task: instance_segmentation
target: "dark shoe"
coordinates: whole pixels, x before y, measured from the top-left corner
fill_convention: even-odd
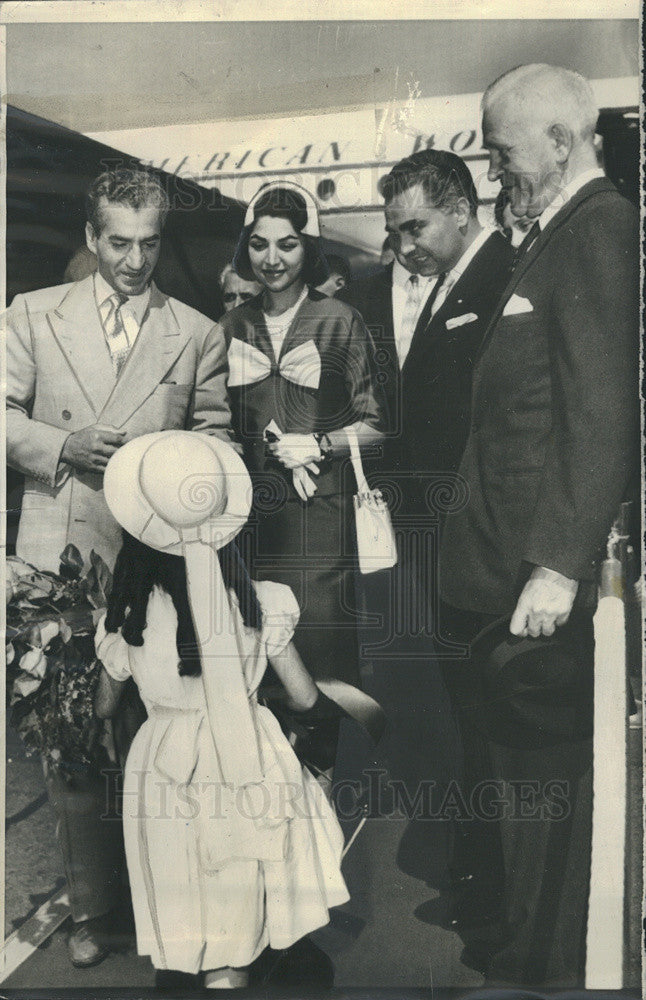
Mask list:
[[[467,871],[463,871],[455,869],[449,869],[449,884],[452,890],[461,890],[469,887],[475,877],[473,873]]]
[[[175,994],[185,992],[189,992],[194,993],[201,990],[201,977],[175,970],[155,970],[155,988],[161,992],[167,992]]]
[[[494,904],[480,906],[476,909],[454,913],[450,920],[450,928],[460,934],[462,934],[474,929],[502,923],[503,917],[503,908]]]
[[[337,703],[320,691],[316,701],[309,709],[302,711],[293,710],[278,701],[268,701],[267,703],[285,729],[296,737],[293,747],[295,754],[301,763],[313,768],[315,772],[325,772],[334,767],[338,744],[340,721],[347,715]]]
[[[250,985],[260,987],[280,986],[281,988],[292,987],[302,990],[331,989],[334,982],[334,966],[328,955],[312,942],[309,937],[304,937],[289,948],[282,951],[267,948],[250,968]]]
[[[505,920],[504,899],[501,892],[496,892],[489,886],[485,887],[481,885],[477,879],[466,879],[462,884],[464,889],[457,897],[450,909],[449,919],[451,928],[459,933],[475,928],[501,923]]]
[[[68,953],[72,965],[77,968],[87,968],[96,965],[106,958],[110,950],[106,941],[106,917],[102,916],[74,924],[68,938]]]

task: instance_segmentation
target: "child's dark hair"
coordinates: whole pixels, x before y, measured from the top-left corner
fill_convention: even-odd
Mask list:
[[[179,674],[194,676],[201,674],[200,656],[188,598],[185,562],[182,557],[154,550],[124,531],[123,544],[116,561],[112,588],[108,603],[105,627],[107,632],[115,632],[120,628],[124,639],[130,646],[142,646],[144,642],[143,633],[147,625],[146,616],[149,596],[156,584],[172,598],[178,620],[176,639],[179,660]],[[244,625],[258,629],[261,625],[261,610],[252,584],[235,542],[231,542],[218,552],[224,582],[227,589],[232,588],[238,598]]]

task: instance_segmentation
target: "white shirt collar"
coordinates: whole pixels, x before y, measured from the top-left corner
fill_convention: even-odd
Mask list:
[[[575,177],[562,188],[553,200],[538,218],[540,230],[544,230],[547,225],[551,220],[584,185],[595,179],[601,178],[605,177],[604,171],[599,168],[593,168],[579,174]]]
[[[411,272],[406,269],[398,260],[395,260],[393,265],[392,280],[392,284],[401,288],[405,288],[407,284],[408,280],[411,276]],[[428,276],[418,275],[418,281],[421,291],[425,290],[427,284],[432,283],[434,284],[437,279],[437,275]]]
[[[447,274],[445,281],[453,285],[460,278],[482,246],[493,232],[492,227],[483,227],[481,231],[472,241],[452,269]]]
[[[149,303],[151,292],[150,284],[144,291],[138,295],[128,296],[126,304],[129,312],[133,315],[140,327]],[[97,270],[94,275],[94,280],[95,296],[98,308],[103,314],[103,308],[108,300],[114,295],[116,290],[106,282]]]

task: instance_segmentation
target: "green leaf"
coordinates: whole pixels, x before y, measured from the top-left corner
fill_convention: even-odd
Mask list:
[[[87,598],[94,608],[103,608],[107,607],[107,603],[112,584],[112,574],[101,556],[92,549],[90,556],[91,568],[85,579],[86,587],[86,594]]]
[[[77,547],[70,543],[65,548],[60,556],[60,575],[65,579],[72,580],[80,578],[83,568],[83,560]]]

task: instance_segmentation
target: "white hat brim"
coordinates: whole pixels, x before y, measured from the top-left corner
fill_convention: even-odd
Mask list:
[[[203,524],[208,524],[211,536],[217,548],[224,546],[240,531],[249,517],[252,501],[252,485],[248,471],[242,459],[229,444],[210,435],[190,431],[165,430],[136,437],[117,450],[108,463],[104,476],[104,495],[109,509],[117,522],[130,534],[156,549],[179,555],[184,551],[178,528],[165,522],[153,509],[143,493],[140,481],[140,469],[145,454],[152,445],[170,436],[181,435],[192,436],[199,433],[200,441],[206,443],[220,463],[226,477],[227,491],[226,508],[222,513],[205,517]]]

